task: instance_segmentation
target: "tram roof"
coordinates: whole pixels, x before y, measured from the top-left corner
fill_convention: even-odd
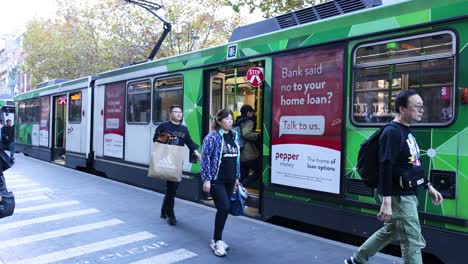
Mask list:
[[[20,101],[35,98],[44,95],[54,93],[59,93],[63,91],[72,89],[76,88],[87,87],[90,80],[95,79],[91,76],[87,76],[81,78],[60,83],[46,86],[45,87],[33,90],[23,93],[16,95],[14,101]]]
[[[116,81],[113,77],[117,75],[126,75],[131,73],[142,72],[139,76],[144,76],[196,67],[201,67],[212,64],[224,63],[249,57],[283,51],[289,49],[298,48],[358,37],[363,35],[377,33],[414,25],[431,22],[457,16],[466,16],[466,11],[468,0],[454,0],[449,2],[436,0],[414,0],[410,1],[384,0],[382,5],[316,21],[255,36],[221,45],[144,63],[100,73],[97,77],[99,83],[106,83],[105,79]],[[233,60],[226,60],[226,54],[228,47],[233,44],[237,44],[239,56]]]
[[[208,65],[227,64],[233,64],[239,60],[251,57],[260,57],[276,52],[350,39],[369,34],[375,34],[400,28],[457,17],[466,17],[465,11],[468,7],[468,0],[441,1],[437,0],[382,0],[383,4],[372,8],[358,10],[353,12],[278,30],[209,48],[194,51],[187,53],[103,72],[96,75],[96,84],[101,84],[130,79],[136,76],[147,76],[197,67],[203,67]],[[32,91],[15,97],[15,100],[22,100],[38,96],[40,92],[72,84],[76,82],[84,82],[88,77],[78,79]],[[237,44],[238,54],[237,59],[226,60],[227,47]]]

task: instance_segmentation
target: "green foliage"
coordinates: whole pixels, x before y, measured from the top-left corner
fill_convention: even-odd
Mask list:
[[[121,66],[146,61],[163,30],[163,23],[144,9],[133,4],[129,4],[122,0],[102,0],[93,6],[78,6],[74,0],[57,0],[59,8],[55,19],[47,19],[35,18],[28,23],[23,46],[25,61],[25,70],[33,75],[33,86],[48,79],[60,78],[73,79],[117,68]],[[172,30],[163,43],[155,58],[162,58],[191,51],[195,44],[195,35],[199,38],[199,48],[204,48],[215,45],[226,43],[233,28],[239,26],[240,20],[238,15],[227,18],[219,17],[217,11],[222,5],[214,0],[207,1],[187,2],[183,0],[175,0],[164,3],[165,10],[158,10],[157,14],[164,18],[172,24]]]
[[[307,7],[320,4],[321,3],[327,2],[330,0],[224,0],[224,5],[231,6],[234,11],[238,13],[240,12],[241,8],[245,7],[248,8],[249,12],[252,13],[256,10],[260,10],[265,18],[269,18],[283,14],[301,9]]]

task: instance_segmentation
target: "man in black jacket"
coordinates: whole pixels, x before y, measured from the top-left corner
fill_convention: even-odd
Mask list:
[[[1,137],[3,149],[11,151],[10,152],[10,156],[13,161],[14,159],[15,148],[14,143],[14,126],[12,126],[12,122],[9,118],[6,122],[6,125],[1,128]]]
[[[156,142],[161,135],[165,132],[171,134],[173,138],[168,141],[163,143],[174,145],[182,146],[186,145],[197,158],[199,160],[201,156],[198,150],[199,146],[193,141],[186,126],[182,125],[183,113],[181,106],[177,105],[172,105],[169,109],[169,113],[170,117],[169,121],[160,124],[156,129],[153,138],[153,142]],[[174,206],[176,193],[179,183],[172,181],[166,181],[166,190],[161,210],[161,218],[166,219],[170,225],[176,225],[176,219],[174,211]]]

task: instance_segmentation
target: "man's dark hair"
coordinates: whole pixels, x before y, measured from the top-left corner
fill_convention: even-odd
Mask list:
[[[408,98],[412,96],[417,94],[417,92],[416,91],[412,89],[413,90],[408,90],[402,91],[396,96],[395,103],[395,111],[396,113],[400,113],[400,109],[399,111],[400,106],[406,108],[407,108],[408,104]]]
[[[246,104],[242,106],[240,110],[241,116],[247,116],[247,113],[250,112],[255,112],[255,109],[251,106],[247,104]]]
[[[219,109],[215,116],[215,119],[212,124],[212,129],[215,130],[219,130],[221,127],[219,123],[221,122],[221,120],[229,116],[230,114],[232,117],[233,113],[230,109]]]
[[[182,110],[182,107],[179,105],[171,105],[169,108],[169,110],[171,113],[174,108],[178,108]]]

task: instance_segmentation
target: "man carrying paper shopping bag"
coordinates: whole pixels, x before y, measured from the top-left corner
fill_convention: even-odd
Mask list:
[[[163,123],[158,126],[153,137],[154,147],[150,163],[149,177],[161,177],[159,176],[151,175],[159,168],[171,168],[175,166],[178,171],[179,175],[167,175],[166,179],[166,190],[164,200],[161,209],[161,218],[166,219],[170,225],[176,225],[176,218],[174,212],[174,200],[181,176],[183,155],[183,146],[186,145],[195,156],[200,160],[200,154],[198,150],[199,147],[191,138],[186,126],[182,125],[183,113],[182,108],[176,104],[169,107],[169,113],[170,117],[169,121]],[[174,164],[178,162],[181,164]]]

